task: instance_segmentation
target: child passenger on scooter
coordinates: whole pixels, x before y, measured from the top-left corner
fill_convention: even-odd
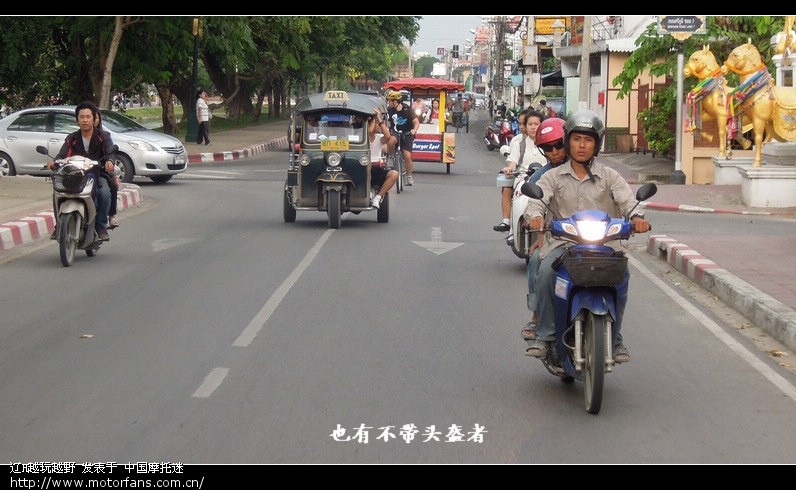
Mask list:
[[[538,112],[530,110],[525,110],[518,115],[520,133],[513,138],[510,143],[510,152],[507,158],[507,166],[502,169],[503,175],[509,176],[519,167],[526,169],[534,162],[545,164],[544,156],[534,143],[536,136],[537,130],[544,117]],[[513,181],[506,181],[509,186],[501,188],[501,203],[502,221],[493,227],[493,231],[508,232],[507,240],[513,240],[513,234],[510,221],[513,189]]]

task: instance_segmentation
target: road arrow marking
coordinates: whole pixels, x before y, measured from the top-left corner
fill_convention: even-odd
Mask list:
[[[439,255],[463,245],[463,243],[455,242],[443,242],[441,228],[437,227],[432,227],[431,232],[431,241],[412,241],[416,244],[438,255]]]

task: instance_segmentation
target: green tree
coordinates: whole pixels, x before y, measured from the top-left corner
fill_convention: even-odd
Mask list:
[[[440,61],[438,58],[430,56],[424,56],[415,60],[413,68],[413,73],[415,77],[430,77],[433,71],[434,63],[439,63]]]

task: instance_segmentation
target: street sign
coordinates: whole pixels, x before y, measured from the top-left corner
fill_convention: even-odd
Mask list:
[[[658,16],[657,29],[658,34],[670,34],[677,39],[681,41],[685,40],[693,34],[704,34],[707,32],[706,21],[706,16]]]

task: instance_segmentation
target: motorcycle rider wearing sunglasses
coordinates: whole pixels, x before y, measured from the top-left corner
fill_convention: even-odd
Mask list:
[[[565,120],[558,118],[550,118],[543,121],[537,130],[536,145],[544,154],[547,163],[531,175],[530,182],[536,183],[545,172],[562,164],[567,160],[567,154],[564,145],[564,130]],[[532,340],[536,339],[537,308],[536,283],[540,262],[540,248],[543,242],[544,235],[540,233],[537,240],[532,243],[529,249],[529,260],[527,266],[527,276],[528,284],[527,305],[531,313],[531,319],[521,331],[522,338],[526,340]],[[547,220],[545,226],[549,225],[549,220]]]

